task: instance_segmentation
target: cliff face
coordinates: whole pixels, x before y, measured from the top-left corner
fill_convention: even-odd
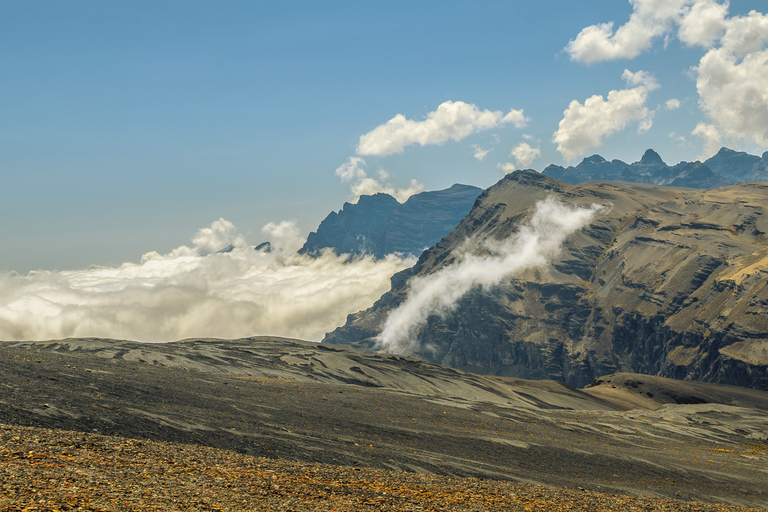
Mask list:
[[[310,233],[306,243],[299,252],[315,255],[328,247],[338,254],[346,253],[355,256],[369,254],[379,259],[394,253],[419,256],[423,250],[433,245],[452,231],[469,212],[482,189],[472,186],[456,184],[446,190],[423,192],[412,196],[402,205],[393,197],[382,193],[369,196],[362,196],[357,204],[345,203],[340,213],[332,212],[321,223],[316,232]]]
[[[428,275],[453,262],[469,240],[502,239],[516,232],[529,217],[536,202],[550,195],[572,205],[600,204],[609,206],[595,216],[588,227],[570,236],[559,255],[546,266],[510,277],[491,290],[472,289],[451,313],[431,316],[417,332],[411,355],[472,372],[538,379],[557,379],[579,388],[598,376],[620,371],[642,373],[768,389],[768,190],[768,184],[747,183],[706,191],[607,182],[580,186],[560,182],[530,170],[510,174],[480,196],[471,212],[451,234],[422,255],[415,267],[393,277],[393,288],[370,309],[350,316],[346,325],[327,335],[324,341],[377,351],[377,337],[388,314],[404,300],[415,277]]]

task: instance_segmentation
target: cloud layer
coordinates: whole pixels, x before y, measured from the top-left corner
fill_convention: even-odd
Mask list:
[[[446,101],[438,106],[437,110],[429,113],[424,121],[413,121],[400,114],[360,137],[356,154],[363,155],[375,155],[380,156],[403,152],[405,147],[414,144],[424,145],[441,144],[449,140],[459,141],[477,132],[492,129],[505,124],[511,123],[519,128],[524,127],[527,121],[522,110],[511,109],[506,115],[500,111],[480,110],[477,106],[460,101]]]
[[[193,337],[215,337],[230,338],[254,335],[275,335],[319,341],[325,333],[344,323],[347,314],[368,307],[389,288],[391,275],[414,263],[393,257],[378,261],[363,257],[352,261],[330,253],[316,259],[298,255],[293,250],[297,243],[298,230],[290,223],[267,224],[265,231],[271,238],[272,252],[256,251],[244,245],[230,222],[220,219],[194,236],[194,247],[183,246],[164,256],[155,252],[145,254],[140,263],[126,263],[118,267],[59,272],[35,272],[25,276],[0,275],[0,339],[11,340],[94,336],[149,341],[167,341]]]
[[[477,252],[466,252],[458,261],[433,274],[412,280],[408,294],[403,303],[388,315],[378,340],[381,347],[391,353],[406,354],[412,352],[416,346],[416,335],[419,328],[426,324],[428,317],[432,315],[444,315],[452,311],[462,297],[475,287],[487,289],[497,285],[514,274],[528,268],[544,265],[558,254],[564,242],[569,235],[586,226],[600,207],[576,208],[550,198],[537,204],[530,222],[522,226],[516,234],[502,241],[488,240],[481,243]]]
[[[569,161],[583,155],[587,150],[602,146],[604,138],[624,129],[631,122],[638,122],[638,132],[642,133],[650,129],[653,121],[653,113],[645,106],[650,92],[658,88],[658,84],[651,74],[641,71],[635,73],[625,70],[622,77],[630,88],[619,90],[611,90],[606,98],[598,94],[588,98],[582,104],[574,99],[565,111],[558,129],[553,136],[553,140],[557,145],[557,150]]]

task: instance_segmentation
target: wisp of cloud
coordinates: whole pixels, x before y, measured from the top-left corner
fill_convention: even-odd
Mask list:
[[[416,336],[418,328],[426,324],[428,317],[432,315],[444,315],[453,311],[460,299],[476,286],[487,289],[499,284],[503,280],[525,269],[543,266],[557,255],[567,237],[587,225],[602,206],[594,205],[589,208],[574,207],[560,202],[551,197],[536,204],[532,219],[506,240],[487,240],[476,246],[482,254],[467,251],[457,262],[441,269],[433,274],[412,280],[409,292],[403,303],[389,314],[377,341],[383,349],[390,353],[407,354],[416,348]]]
[[[182,246],[163,256],[153,251],[144,255],[140,263],[125,263],[118,267],[100,267],[71,271],[43,271],[20,275],[0,275],[0,339],[9,340],[57,339],[67,337],[105,337],[147,341],[168,341],[192,337],[234,338],[255,335],[274,335],[319,341],[325,333],[344,323],[348,314],[368,307],[388,289],[391,275],[415,263],[392,256],[378,262],[370,258],[349,259],[329,252],[316,259],[297,254],[297,229],[288,223],[266,225],[264,231],[271,239],[272,251],[257,251],[247,245],[229,221],[220,218],[209,227],[201,229],[193,239],[193,247]]]

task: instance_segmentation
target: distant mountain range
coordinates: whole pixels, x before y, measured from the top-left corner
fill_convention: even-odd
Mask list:
[[[494,287],[474,287],[447,311],[432,315],[414,332],[405,354],[475,373],[538,379],[555,379],[579,388],[600,375],[623,371],[768,389],[768,183],[746,183],[703,191],[646,184],[655,180],[688,186],[765,177],[768,156],[759,158],[725,149],[706,162],[667,167],[654,151],[648,151],[640,162],[630,165],[591,157],[575,168],[564,169],[551,166],[543,174],[533,171],[515,171],[481,194],[468,216],[442,241],[423,253],[415,266],[392,277],[393,287],[369,309],[349,316],[345,325],[326,335],[324,341],[374,351],[379,350],[378,337],[390,313],[403,304],[416,279],[431,277],[472,250],[482,253],[485,241],[507,239],[529,221],[538,202],[549,196],[569,205],[610,205],[594,217],[588,227],[568,237],[561,252],[546,266],[510,276]],[[572,181],[587,179],[641,179],[643,185],[604,181],[574,185],[548,177],[547,172]]]
[[[399,203],[394,197],[382,193],[360,197],[358,204],[345,203],[339,212],[331,212],[320,224],[317,231],[310,233],[306,242],[299,252],[303,254],[318,255],[325,249],[330,249],[338,254],[367,255],[382,258],[389,254],[397,254],[418,256],[426,249],[434,245],[453,230],[469,212],[483,189],[466,185],[456,184],[446,190],[423,192],[412,196],[404,203]]]
[[[716,155],[703,162],[682,162],[673,166],[667,165],[657,153],[651,149],[647,150],[639,162],[628,164],[620,160],[607,161],[603,157],[596,155],[586,158],[579,165],[565,168],[557,165],[550,165],[543,170],[544,175],[572,184],[576,184],[591,180],[606,180],[653,184],[657,185],[706,189],[720,187],[747,181],[768,181],[768,151],[761,158],[744,152],[738,152],[723,147]]]

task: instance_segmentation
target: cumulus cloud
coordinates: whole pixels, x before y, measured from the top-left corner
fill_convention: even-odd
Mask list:
[[[720,37],[725,29],[725,20],[728,10],[728,2],[721,4],[712,0],[695,0],[684,7],[681,14],[678,18],[679,27],[678,32],[679,39],[690,46],[710,46]]]
[[[604,138],[624,129],[631,122],[638,122],[638,133],[644,133],[652,126],[653,114],[645,105],[650,93],[659,87],[653,76],[643,71],[635,73],[625,70],[622,77],[630,88],[610,91],[606,99],[600,95],[595,95],[589,98],[582,104],[575,100],[571,102],[559,124],[559,129],[553,134],[553,142],[557,143],[557,149],[566,160],[572,160],[584,154],[587,150],[601,146]]]
[[[422,191],[424,186],[416,180],[412,179],[408,187],[402,188],[396,188],[387,182],[389,175],[386,171],[380,169],[377,173],[377,178],[370,177],[365,169],[366,163],[364,159],[360,157],[350,157],[346,163],[338,167],[334,173],[341,178],[342,182],[351,182],[350,186],[351,194],[350,201],[356,203],[362,195],[372,195],[378,193],[385,193],[394,197],[401,203],[407,200],[409,197]]]
[[[530,144],[523,142],[514,147],[509,155],[514,157],[518,167],[528,167],[532,164],[534,160],[540,156],[541,152],[539,148],[533,148]]]
[[[670,34],[678,26],[677,37],[687,45],[710,45],[723,33],[728,6],[728,2],[720,3],[714,0],[629,0],[634,9],[628,22],[614,30],[614,22],[597,24],[585,28],[564,48],[573,60],[585,63],[595,63],[609,60],[634,58],[651,47],[655,38]]]
[[[716,153],[723,145],[719,131],[715,125],[704,123],[699,123],[691,134],[704,140],[704,146],[703,153],[698,158],[699,161],[703,161]]]
[[[679,100],[672,98],[674,99],[670,99],[665,102],[665,108],[668,110],[676,110],[680,108],[681,104]]]
[[[488,240],[480,244],[477,252],[467,252],[456,262],[430,275],[412,280],[406,299],[388,315],[377,341],[381,347],[391,353],[408,354],[416,348],[416,335],[420,327],[424,326],[431,315],[445,315],[453,311],[459,300],[474,288],[489,289],[525,269],[544,266],[558,254],[568,236],[587,225],[600,207],[578,208],[567,205],[550,198],[537,204],[531,220],[512,236],[502,241]]]
[[[501,163],[497,164],[497,168],[498,168],[505,172],[505,174],[509,174],[515,171],[516,167],[513,163],[509,162],[503,162],[505,163]]]
[[[269,253],[238,245],[228,252],[216,252],[215,248],[240,240],[230,222],[220,219],[194,237],[194,247],[183,246],[167,254],[147,253],[139,263],[125,263],[118,267],[96,268],[64,272],[42,271],[23,276],[12,274],[0,275],[0,340],[57,339],[68,337],[106,337],[148,341],[167,341],[193,337],[214,337],[231,338],[255,335],[275,335],[319,341],[325,333],[344,323],[347,314],[369,307],[390,287],[390,276],[415,262],[394,257],[376,261],[368,257],[352,260],[329,253],[315,259],[291,252],[297,231],[291,223],[274,223],[264,227],[275,250]]]
[[[499,111],[480,110],[477,106],[460,101],[446,101],[438,106],[437,110],[428,113],[425,120],[421,121],[410,120],[400,113],[386,123],[361,136],[357,149],[358,155],[386,155],[403,152],[404,147],[415,144],[423,145],[441,144],[449,140],[459,141],[474,133],[495,128],[510,123],[519,128],[524,127],[527,121],[522,110],[511,109],[507,114]]]
[[[689,46],[703,48],[706,52],[694,70],[700,107],[709,120],[697,126],[692,133],[705,141],[705,153],[711,154],[715,141],[726,141],[754,143],[764,146],[768,145],[768,90],[765,86],[768,75],[768,16],[754,10],[744,16],[728,16],[728,1],[706,0],[630,0],[634,10],[628,22],[614,30],[612,23],[593,25],[584,29],[567,45],[566,50],[574,61],[589,63],[622,58],[633,58],[649,48],[655,38],[665,34],[666,42],[676,30],[677,39]]]
[[[697,74],[696,84],[699,95],[699,105],[711,120],[705,127],[698,126],[693,133],[710,141],[727,138],[768,146],[768,47],[768,16],[752,11],[748,16],[728,19],[726,31],[722,39],[722,46],[710,49],[701,59],[695,70]],[[705,151],[710,152],[713,143],[708,143]]]
[[[586,63],[592,63],[623,58],[634,58],[650,47],[654,39],[665,34],[672,26],[672,21],[681,14],[684,6],[691,2],[684,0],[629,0],[633,7],[633,12],[628,22],[614,30],[614,22],[597,24],[584,28],[565,48],[573,60]]]
[[[474,158],[475,158],[479,161],[481,161],[486,157],[490,150],[483,149],[478,145],[473,145],[474,153]]]

